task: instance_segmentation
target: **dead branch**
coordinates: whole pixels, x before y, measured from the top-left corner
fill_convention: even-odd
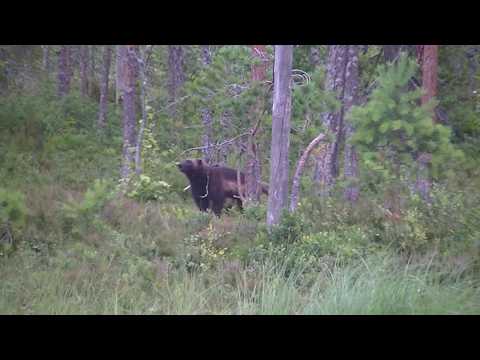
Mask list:
[[[308,158],[313,149],[325,138],[325,134],[321,133],[316,138],[312,140],[303,153],[298,162],[295,173],[293,179],[292,187],[290,208],[290,212],[294,212],[297,207],[298,202],[300,179],[303,169]]]

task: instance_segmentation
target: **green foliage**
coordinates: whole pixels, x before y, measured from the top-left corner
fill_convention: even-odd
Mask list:
[[[25,229],[25,223],[28,212],[26,207],[24,195],[20,192],[0,187],[0,256],[13,250],[17,236],[20,236]]]
[[[170,185],[163,181],[156,181],[152,180],[149,176],[141,174],[138,178],[134,179],[132,185],[132,190],[128,194],[128,196],[140,201],[165,200],[165,195],[169,194]]]
[[[420,89],[408,91],[407,87],[410,80],[415,73],[417,68],[416,63],[404,54],[395,63],[388,66],[383,65],[379,67],[376,79],[377,86],[371,95],[366,105],[353,107],[348,117],[355,127],[355,132],[352,141],[358,148],[362,156],[363,164],[371,170],[383,173],[384,177],[400,178],[400,167],[412,167],[420,154],[425,153],[432,154],[432,169],[436,176],[440,176],[440,170],[448,159],[461,159],[461,153],[450,144],[450,129],[440,124],[433,123],[431,116],[432,103],[422,106],[417,105],[421,95]]]
[[[97,227],[102,225],[100,218],[100,214],[109,199],[114,195],[113,191],[112,182],[97,179],[90,188],[87,189],[82,200],[78,201],[72,200],[65,203],[63,207],[64,231],[69,233],[74,237],[79,237],[89,230],[92,225]]]

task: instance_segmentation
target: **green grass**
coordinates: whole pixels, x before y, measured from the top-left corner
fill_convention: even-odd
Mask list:
[[[271,258],[261,264],[232,266],[227,259],[206,270],[189,271],[183,266],[156,259],[152,260],[133,256],[125,252],[118,256],[111,255],[101,250],[95,251],[83,246],[78,246],[49,257],[26,251],[19,255],[2,260],[0,267],[0,314],[7,314],[480,314],[480,290],[472,278],[451,268],[448,274],[435,273],[428,264],[420,265],[405,264],[399,257],[388,255],[384,257],[375,256],[345,265],[324,266],[323,270],[312,272],[302,263],[287,271],[284,261]]]

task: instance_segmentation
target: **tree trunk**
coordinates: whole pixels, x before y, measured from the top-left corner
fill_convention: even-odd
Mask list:
[[[122,90],[121,86],[122,80],[122,52],[124,49],[124,47],[120,45],[117,45],[115,51],[115,63],[116,67],[115,72],[115,102],[118,106],[120,99],[122,95]]]
[[[59,54],[58,59],[58,94],[61,98],[67,95],[70,89],[70,79],[71,81],[70,74],[70,47],[66,45],[61,45]]]
[[[181,88],[185,80],[184,68],[184,60],[183,47],[178,45],[168,45],[168,55],[169,75],[168,84],[169,100],[171,105],[169,109],[170,115],[172,117],[176,116],[176,106],[175,102],[178,100],[178,96]]]
[[[291,74],[292,68],[293,46],[289,45],[283,46],[275,46],[274,81],[273,106],[272,117],[271,169],[267,213],[267,227],[270,229],[279,223],[283,211],[288,205],[288,186],[289,164],[288,159],[291,109]]]
[[[51,72],[50,50],[51,46],[47,45],[42,45],[43,57],[42,61],[43,63],[43,68],[48,78],[50,76]]]
[[[346,200],[353,204],[357,201],[359,196],[358,177],[358,156],[355,148],[349,141],[354,133],[354,130],[351,121],[344,121],[345,127],[345,147],[344,170],[345,177],[347,184],[344,194]],[[359,46],[355,45],[350,45],[348,48],[348,58],[346,67],[344,101],[344,113],[347,114],[350,110],[352,106],[356,104],[358,95],[359,74],[358,71],[358,56]]]
[[[140,82],[141,98],[141,109],[142,115],[138,137],[136,144],[135,161],[135,168],[136,174],[141,174],[142,170],[141,163],[141,155],[143,139],[143,135],[147,122],[146,104],[147,98],[147,76],[148,62],[152,49],[152,45],[147,45],[143,53],[138,55],[138,59],[137,59],[139,67]]]
[[[202,144],[205,148],[203,150],[203,156],[207,163],[211,163],[213,160],[213,148],[211,147],[212,143],[213,130],[212,111],[207,107],[200,109],[203,126],[203,131]],[[211,58],[209,46],[207,45],[201,47],[202,53],[202,61],[204,67],[208,67],[211,62]]]
[[[427,103],[437,95],[438,67],[438,45],[424,45],[423,49],[422,64],[422,86],[424,90],[424,94],[421,99],[422,105]],[[433,111],[432,116],[433,121],[436,122],[435,114]]]
[[[424,105],[430,102],[437,94],[438,66],[438,45],[424,45],[419,48],[417,60],[419,61],[422,69],[422,87],[424,91],[421,100],[421,104]],[[431,155],[426,153],[420,153],[417,159],[417,173],[416,190],[425,201],[428,201],[430,192],[431,184],[428,173],[428,165],[431,159]],[[436,122],[437,121],[435,112],[432,108],[432,121]]]
[[[384,55],[384,59],[388,62],[393,62],[398,56],[402,48],[402,45],[384,45],[383,47]]]
[[[88,67],[88,46],[86,45],[81,45],[79,51],[80,77],[81,85],[80,87],[81,91],[81,95],[85,97],[88,95],[88,71],[87,73]]]
[[[99,107],[98,128],[104,128],[106,124],[106,119],[108,100],[108,96],[109,76],[111,60],[112,48],[110,45],[105,45],[104,49],[103,60],[102,77],[100,87],[100,102]]]
[[[123,69],[122,74],[123,104],[123,160],[121,173],[122,179],[128,179],[132,171],[134,163],[134,155],[136,140],[136,92],[137,72],[136,45],[124,45],[122,51],[122,58],[121,60]]]
[[[344,45],[332,45],[329,50],[327,65],[326,90],[334,92],[341,105],[340,109],[336,112],[328,112],[323,115],[323,123],[325,128],[333,138],[332,140],[318,156],[315,170],[314,179],[319,184],[319,195],[323,198],[329,196],[331,190],[335,183],[336,176],[338,175],[338,156],[339,144],[341,140],[344,110],[343,103],[346,66],[348,55],[348,46]]]
[[[257,145],[255,138],[258,127],[256,125],[256,129],[252,129],[251,133],[247,139],[247,160],[245,172],[246,194],[246,199],[247,203],[257,203],[260,197],[261,191],[260,181],[261,177],[260,161],[258,156]],[[252,65],[252,82],[259,82],[265,80],[267,68],[266,53],[266,45],[252,45],[252,54],[254,58],[258,59],[260,63]],[[261,116],[260,111],[261,106],[260,101],[257,101],[251,110],[252,118],[251,127],[258,123],[260,119],[256,119],[257,116]]]
[[[310,65],[314,68],[320,64],[320,51],[318,46],[311,46],[309,56]]]

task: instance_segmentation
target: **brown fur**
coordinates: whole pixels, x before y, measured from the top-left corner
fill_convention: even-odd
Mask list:
[[[237,170],[219,165],[209,165],[204,161],[200,159],[186,160],[176,165],[185,174],[190,182],[193,199],[201,211],[205,211],[209,208],[219,217],[225,205],[225,201],[230,198],[237,202],[238,207],[242,209],[242,202],[239,194],[245,195],[245,175],[240,172],[240,187],[239,189],[237,178]],[[268,190],[266,186],[262,184],[262,192],[268,195]]]

